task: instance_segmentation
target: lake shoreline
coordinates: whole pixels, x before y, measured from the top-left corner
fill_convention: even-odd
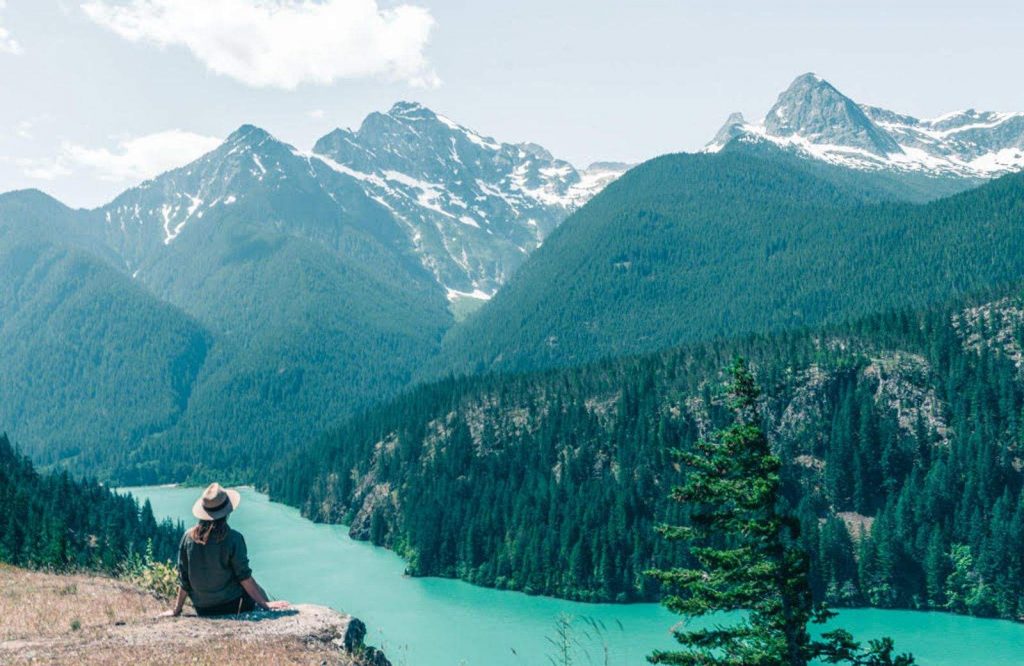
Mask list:
[[[583,633],[587,617],[606,629],[587,646],[595,654],[601,654],[603,640],[608,645],[613,665],[638,665],[654,649],[671,649],[675,644],[669,629],[683,619],[655,603],[606,604],[576,602],[474,585],[458,579],[404,576],[406,562],[393,551],[351,539],[343,526],[312,523],[294,508],[274,501],[250,488],[242,488],[243,502],[231,519],[233,526],[245,535],[255,575],[270,593],[293,602],[321,604],[362,618],[370,631],[369,641],[394,658],[422,666],[512,666],[546,663],[558,616],[575,617],[574,630]],[[961,666],[968,663],[983,663],[989,666],[1020,666],[1017,645],[1024,644],[1024,625],[1008,620],[982,619],[936,611],[859,609],[839,609],[838,619],[820,629],[846,628],[860,641],[892,635],[900,651],[912,651],[921,664],[931,666]],[[196,490],[186,487],[135,487],[133,495],[142,501],[149,498],[158,519],[189,520]]]
[[[456,581],[484,590],[491,590],[496,592],[521,594],[529,597],[559,602],[567,602],[586,605],[609,605],[625,607],[653,605],[661,606],[659,601],[635,601],[617,602],[613,600],[593,601],[533,593],[523,590],[508,588],[502,588],[476,583],[454,576],[421,576],[405,572],[402,577],[417,580]],[[837,612],[844,611],[894,611],[960,617],[986,621],[999,621],[1024,627],[1024,618],[1012,619],[1007,618],[975,616],[936,609],[900,607],[885,608],[867,605],[849,606],[837,606],[829,605],[830,609]],[[342,523],[331,523],[315,521],[303,516],[297,507],[275,500],[252,484],[243,484],[234,488],[264,495],[270,504],[294,510],[299,513],[301,519],[311,524],[338,528],[348,532],[350,525]],[[145,490],[153,488],[168,489],[186,489],[203,487],[184,483],[171,483],[151,486],[135,486],[112,489],[116,492],[132,493],[139,500],[139,495],[132,490]],[[407,560],[392,549],[374,544],[368,540],[349,537],[355,542],[392,554],[407,564]]]

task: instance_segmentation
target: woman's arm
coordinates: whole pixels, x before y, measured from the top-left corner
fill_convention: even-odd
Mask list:
[[[178,560],[177,564],[179,585],[173,610],[164,615],[170,615],[175,617],[180,616],[186,598],[190,589],[190,580],[188,574],[188,558],[186,544],[187,532],[179,545]]]
[[[278,610],[288,608],[289,603],[285,601],[269,601],[264,591],[251,576],[239,582],[243,588],[256,603],[259,608],[266,610]]]
[[[276,610],[286,608],[290,605],[286,602],[280,601],[270,602],[265,592],[252,577],[252,571],[249,565],[246,546],[244,538],[240,533],[232,531],[232,538],[234,539],[232,556],[230,562],[234,575],[243,588],[256,603],[259,608],[267,610]]]
[[[172,615],[176,617],[181,615],[182,611],[185,600],[187,596],[187,593],[185,589],[179,586]]]
[[[187,592],[179,586],[173,610],[167,611],[161,614],[161,617],[177,617],[181,615],[185,599],[187,598]]]

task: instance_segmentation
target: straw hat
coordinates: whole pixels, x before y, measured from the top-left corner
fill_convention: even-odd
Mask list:
[[[225,517],[235,509],[240,504],[240,494],[235,490],[223,488],[216,482],[209,485],[198,500],[193,505],[192,512],[195,517],[201,520],[215,520]]]

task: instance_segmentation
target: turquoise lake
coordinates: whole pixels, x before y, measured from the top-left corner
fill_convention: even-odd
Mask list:
[[[669,630],[680,619],[655,604],[585,604],[477,587],[458,580],[404,577],[404,561],[389,551],[350,539],[342,526],[315,524],[302,518],[296,510],[276,503],[250,489],[242,489],[243,501],[230,523],[245,535],[256,579],[276,598],[330,606],[363,619],[370,631],[368,642],[383,648],[395,666],[543,666],[554,651],[549,639],[555,635],[556,620],[561,613],[574,617],[574,634],[584,644],[589,657],[580,650],[575,664],[604,664],[606,647],[610,665],[643,665],[650,650],[674,646]],[[843,611],[835,623],[851,631],[860,640],[889,634],[902,651],[912,651],[923,666],[1024,665],[1024,624],[935,613],[865,609]],[[158,518],[191,521],[191,505],[200,492],[196,488],[149,487],[128,489],[141,500],[148,497]],[[585,640],[583,616],[605,624],[604,637]]]

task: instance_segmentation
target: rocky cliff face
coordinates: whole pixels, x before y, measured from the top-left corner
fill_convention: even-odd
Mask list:
[[[991,350],[1001,354],[1012,360],[1018,369],[1024,369],[1024,302],[1016,298],[1006,298],[982,305],[964,309],[953,317],[952,324],[960,337],[964,348],[977,352]]]

